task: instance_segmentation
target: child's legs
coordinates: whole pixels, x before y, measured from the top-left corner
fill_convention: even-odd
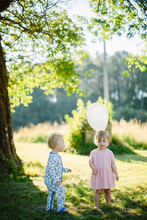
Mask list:
[[[65,199],[65,190],[63,186],[62,185],[58,185],[60,186],[57,186],[57,192],[58,196],[57,201],[57,210],[58,212],[62,212],[65,208],[64,209]]]
[[[104,189],[105,197],[106,203],[109,204],[110,204],[111,200],[111,189]]]
[[[47,201],[46,211],[53,210],[54,209],[53,205],[56,194],[55,192],[48,190],[48,194]]]
[[[96,189],[94,200],[95,207],[98,207],[99,206],[100,198],[102,193],[102,189],[98,189],[97,191]]]

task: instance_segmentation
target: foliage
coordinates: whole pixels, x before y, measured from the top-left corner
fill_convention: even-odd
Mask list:
[[[147,118],[146,114],[147,104],[147,99],[146,95],[147,91],[147,70],[143,73],[138,69],[133,68],[133,72],[130,72],[129,77],[124,77],[123,73],[125,69],[128,70],[126,63],[122,62],[128,55],[128,53],[124,51],[120,52],[117,52],[113,55],[109,57],[108,62],[107,71],[108,69],[108,80],[109,86],[110,102],[113,104],[115,113],[113,118],[118,121],[123,118],[128,121],[132,118],[136,118],[140,121],[145,122]],[[15,113],[12,113],[12,117],[13,129],[16,129],[21,126],[28,126],[31,122],[35,125],[47,121],[61,123],[65,120],[63,115],[68,114],[71,118],[72,114],[72,110],[76,108],[76,104],[79,97],[77,93],[68,96],[66,91],[62,89],[55,89],[55,95],[50,94],[46,96],[43,91],[37,88],[32,92],[33,100],[27,108],[22,105],[15,107]],[[87,58],[83,60],[82,64],[82,68],[80,72],[81,88],[85,91],[86,96],[82,98],[85,104],[89,100],[93,103],[97,101],[97,97],[103,97],[103,56],[98,54],[96,58]],[[88,69],[92,69],[91,74],[88,79],[84,73],[88,71]]]
[[[9,176],[12,180],[14,177],[17,181],[18,180],[20,175],[22,175],[23,171],[23,169],[18,169],[16,165],[13,160],[9,159],[8,162],[9,172],[8,170]]]
[[[147,206],[146,194],[147,186],[146,187],[147,177],[147,151],[135,151],[138,153],[132,155],[128,154],[115,156],[120,179],[116,184],[116,187],[112,189],[112,202],[110,207],[107,206],[105,202],[104,193],[102,195],[100,201],[100,211],[94,210],[94,190],[90,189],[89,184],[91,172],[88,162],[89,157],[64,153],[60,153],[63,160],[64,167],[68,167],[72,169],[72,173],[63,175],[63,185],[65,188],[66,196],[65,207],[67,207],[71,210],[67,213],[57,213],[57,211],[50,212],[46,212],[45,208],[46,206],[48,192],[43,180],[44,176],[44,172],[48,156],[49,150],[46,145],[42,146],[36,144],[30,147],[30,144],[23,145],[17,144],[16,149],[22,153],[21,157],[26,165],[24,168],[24,174],[19,177],[19,182],[15,179],[11,179],[7,176],[0,176],[0,220],[19,219],[23,220],[30,219],[41,220],[39,219],[58,220],[56,219],[65,220],[92,220],[96,219],[98,220],[102,219],[106,220],[110,219],[129,220],[129,219],[138,220],[138,215],[142,220],[147,218],[146,208]],[[55,208],[57,204],[55,201]]]
[[[69,140],[69,147],[74,151],[75,149],[77,153],[84,154],[89,154],[89,153],[95,146],[94,144],[90,143],[91,144],[85,143],[85,133],[88,126],[87,117],[86,115],[88,107],[91,105],[91,101],[88,101],[85,106],[84,103],[81,99],[78,99],[77,104],[77,110],[73,110],[72,113],[73,117],[69,117],[69,115],[65,115],[66,122],[67,122],[70,128],[69,133],[68,142]],[[100,97],[99,98],[96,103],[100,103],[104,105],[107,109],[109,116],[109,122],[112,123],[114,111],[113,113],[113,107],[112,103],[108,102]]]
[[[143,142],[140,137],[139,141],[138,139],[138,143],[134,138],[134,137],[129,134],[126,134],[126,132],[123,136],[124,141],[128,143],[128,145],[133,146],[133,149],[136,149],[147,150],[147,143]]]
[[[123,138],[119,136],[119,135],[115,133],[115,134],[112,135],[112,143],[114,143],[110,146],[108,146],[108,149],[112,150],[114,154],[135,154],[134,149],[133,151],[133,147],[129,147],[131,146],[126,142],[128,141],[124,142]]]
[[[111,39],[114,34],[121,35],[124,31],[126,34],[126,36],[130,38],[138,33],[142,38],[142,39],[146,39],[147,29],[147,25],[145,21],[146,19],[146,2],[145,0],[141,1],[141,0],[136,1],[136,0],[131,1],[119,0],[114,1],[112,0],[108,1],[108,0],[97,1],[99,0],[90,0],[90,5],[92,9],[93,12],[95,12],[95,16],[90,19],[91,22],[88,27],[90,31],[91,30],[94,29],[93,33],[97,36],[102,40]]]
[[[147,63],[147,40],[146,40],[144,49],[142,50],[142,54],[141,56],[137,55],[135,56],[131,54],[130,53],[126,60],[123,61],[126,62],[127,62],[129,69],[128,71],[124,71],[124,75],[128,77],[129,76],[129,72],[130,72],[133,70],[131,69],[134,65],[136,69],[137,68],[140,69],[141,73],[142,72],[146,71]]]
[[[35,88],[32,94],[33,100],[32,104],[31,102],[28,107],[24,107],[22,104],[17,107],[15,107],[15,113],[12,113],[12,119],[13,129],[15,130],[22,126],[22,127],[29,126],[30,123],[34,123],[32,124],[36,125],[39,123],[42,123],[46,121],[50,121],[48,122],[53,123],[56,121],[56,122],[61,124],[64,119],[64,115],[68,113],[71,117],[71,111],[76,108],[76,103],[77,97],[76,99],[76,94],[71,94],[73,95],[68,96],[66,91],[63,91],[63,89],[56,89],[55,91],[55,95],[50,94],[46,96],[43,91],[38,88]]]
[[[85,107],[84,102],[83,103],[82,99],[78,99],[77,104],[77,110],[73,110],[72,113],[73,117],[68,117],[70,116],[66,114],[65,117],[66,121],[68,124],[70,128],[69,133],[69,139],[68,137],[69,144],[71,148],[76,150],[78,153],[80,148],[84,148],[85,144],[85,127],[87,126],[87,122],[86,113],[88,108],[91,104],[91,102],[89,100],[86,104],[86,106]]]
[[[147,87],[147,71],[143,72],[133,66],[132,68],[132,72],[130,72],[129,77],[124,77],[123,71],[128,70],[127,63],[121,61],[127,58],[128,54],[126,51],[118,52],[113,55],[108,57],[107,69],[108,73],[109,92],[110,98],[110,102],[113,104],[115,113],[114,118],[119,121],[123,116],[128,122],[132,118],[138,117],[136,118],[142,122],[146,121],[147,97],[146,99]],[[102,55],[98,55],[95,59],[88,58],[84,60],[83,65],[83,72],[90,68],[92,69],[91,76],[89,76],[88,81],[85,76],[82,76],[82,87],[85,92],[86,96],[87,97],[83,98],[84,102],[88,101],[95,102],[99,96],[103,97],[103,59]],[[123,108],[128,110],[123,112]],[[135,109],[132,111],[131,109]],[[140,115],[139,113],[140,110]]]
[[[13,178],[13,177],[18,175],[18,171],[16,166],[14,162],[10,159],[9,158],[8,164],[10,172],[11,172],[9,176],[11,177],[9,178]]]
[[[9,93],[11,100],[12,107],[17,106],[21,103],[26,106],[32,101],[32,93],[34,88],[40,86],[41,89],[45,90],[46,94],[53,93],[55,88],[57,87],[66,89],[70,94],[76,91],[81,94],[83,94],[78,86],[80,82],[79,80],[80,76],[77,71],[79,67],[82,57],[87,56],[83,51],[79,49],[84,42],[84,36],[83,29],[74,23],[68,16],[67,11],[62,9],[60,6],[65,1],[49,1],[39,0],[35,1],[29,0],[25,1],[21,0],[19,1],[14,1],[7,10],[3,11],[0,16],[0,28],[2,40],[2,44],[5,53],[7,64],[7,68],[9,76]],[[79,62],[75,63],[75,59]]]
[[[147,126],[147,121],[146,123],[142,123],[136,119],[131,120],[128,122],[123,119],[122,118],[119,122],[117,121],[113,121],[113,136],[112,134],[113,143],[117,146],[118,142],[120,146],[121,145],[124,144],[128,147],[132,149],[141,149],[139,150],[147,149],[147,142],[146,138]]]
[[[147,120],[147,111],[144,109],[135,109],[127,105],[123,107],[122,106],[115,109],[115,116],[114,114],[115,120],[119,121],[123,118],[125,120],[129,122],[130,120],[135,118],[136,119],[139,121],[140,120],[142,122],[146,122]]]
[[[146,110],[146,95],[145,95],[147,91],[147,71],[144,72],[144,73],[137,69],[133,66],[132,69],[128,77],[124,77],[123,73],[126,69],[128,72],[127,64],[123,62],[122,64],[122,60],[127,58],[128,54],[124,51],[120,52],[116,52],[113,56],[109,57],[108,71],[109,77],[109,85],[110,99],[114,106],[115,112],[116,113],[118,108],[122,107],[122,109],[127,107],[126,106],[131,109],[127,111],[130,112],[132,107],[134,110],[142,109]],[[117,116],[116,120],[120,120],[125,115],[121,114],[119,119]],[[135,119],[137,113],[133,115]],[[133,117],[132,113],[129,119]],[[126,114],[126,118],[127,116],[127,112],[125,112]],[[141,116],[140,114],[140,119],[142,120]],[[138,116],[137,119],[139,119]]]
[[[90,0],[90,6],[93,12],[94,12],[94,16],[89,19],[91,20],[84,19],[87,24],[87,26],[88,30],[94,34],[99,40],[103,40],[112,39],[113,35],[116,35],[121,36],[123,32],[124,33],[126,34],[126,37],[131,38],[137,34],[139,35],[141,40],[145,43],[144,45],[144,49],[142,50],[142,54],[141,56],[137,55],[137,57],[131,54],[130,54],[126,60],[128,63],[129,69],[131,72],[131,66],[134,65],[142,71],[145,71],[147,63],[146,59],[147,51],[147,26],[146,22],[147,16],[146,11],[147,9],[146,0],[134,0],[130,1],[120,0],[112,1],[114,0],[100,0],[102,1],[94,0]],[[129,75],[129,71],[125,70],[125,75]]]
[[[105,106],[108,112],[109,118],[108,119],[108,123],[112,123],[113,121],[114,116],[113,105],[111,102],[106,101],[106,99],[102,99],[102,97],[99,97],[97,101],[97,103],[100,103]]]
[[[133,153],[132,149],[147,149],[147,142],[146,138],[147,132],[147,123],[141,123],[141,122],[136,120],[136,119],[131,120],[128,122],[123,119],[119,122],[117,121],[113,121],[112,126],[112,138],[113,142],[112,146],[109,146],[112,151],[117,154],[122,153]],[[65,124],[60,125],[56,123],[52,124],[48,123],[41,123],[35,126],[31,124],[29,127],[20,128],[17,132],[14,132],[14,138],[15,142],[21,142],[23,145],[23,142],[27,142],[31,145],[31,149],[33,144],[29,143],[31,142],[36,143],[40,143],[38,142],[44,143],[47,141],[47,137],[50,133],[55,132],[59,132],[63,134],[66,141],[66,150],[69,151],[68,146],[67,139],[67,135],[69,131],[69,125]],[[87,155],[90,151],[96,147],[93,143],[85,143],[85,148],[82,148],[82,145],[80,145],[80,150],[81,154]],[[70,151],[75,152],[73,151],[75,150],[70,148]]]

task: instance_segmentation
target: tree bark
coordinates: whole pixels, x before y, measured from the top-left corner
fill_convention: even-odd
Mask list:
[[[14,144],[13,137],[13,132],[11,114],[10,104],[8,92],[8,76],[7,74],[5,61],[4,54],[1,43],[1,38],[0,41],[0,174],[6,174],[15,170],[16,171],[21,169],[22,168],[22,164],[20,158],[17,156],[16,151]]]

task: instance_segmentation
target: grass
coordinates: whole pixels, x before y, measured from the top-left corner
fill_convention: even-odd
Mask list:
[[[14,137],[15,141],[23,142],[36,143],[46,143],[47,141],[48,136],[53,132],[62,132],[63,136],[67,131],[68,129],[68,125],[64,123],[61,124],[61,125],[56,122],[55,121],[52,125],[50,122],[43,122],[45,123],[40,123],[36,125],[32,124],[32,123],[28,126],[24,127],[20,127],[17,131],[14,132]]]
[[[127,145],[132,147],[135,149],[143,149],[147,150],[147,138],[146,140],[147,132],[147,123],[140,123],[142,122],[135,120],[137,119],[133,119],[128,122],[122,119],[120,122],[114,121],[112,125],[112,132],[114,139],[117,135],[118,140],[125,144],[127,143]]]
[[[122,119],[120,122],[114,121],[113,120],[112,129],[112,138],[114,153],[116,154],[123,153],[116,147],[120,146],[122,150],[126,153],[133,153],[132,148],[135,149],[142,149],[147,150],[147,123],[141,123],[135,119],[131,120],[128,122]],[[49,122],[44,122],[46,123],[41,123],[35,126],[36,125],[31,124],[27,127],[21,128],[14,132],[14,137],[15,141],[23,142],[40,143],[46,143],[47,141],[48,136],[54,131],[59,132],[61,131],[64,136],[66,142],[68,143],[67,140],[67,135],[69,128],[68,124],[63,123],[60,125],[55,122],[54,124],[50,124]],[[83,151],[83,153],[89,151],[87,150],[88,151]]]
[[[100,211],[93,210],[94,202],[94,191],[89,188],[89,182],[91,171],[88,162],[89,156],[82,156],[74,154],[64,153],[64,152],[60,154],[62,158],[64,166],[72,169],[72,173],[68,174],[64,174],[63,182],[66,192],[66,201],[65,205],[70,209],[69,213],[46,212],[45,209],[47,197],[47,190],[43,178],[49,152],[49,150],[45,144],[23,143],[16,142],[17,153],[24,162],[24,175],[21,176],[15,179],[11,179],[10,177],[0,177],[0,219],[5,220],[11,219],[12,220],[54,220],[74,220],[83,219],[87,220],[100,219],[110,219],[114,220],[121,219],[137,220],[139,219],[143,220],[147,219],[147,150],[135,150],[136,154],[127,154],[115,156],[120,179],[116,184],[116,187],[112,189],[112,203],[111,207],[106,206],[104,198],[103,194],[100,202]]]

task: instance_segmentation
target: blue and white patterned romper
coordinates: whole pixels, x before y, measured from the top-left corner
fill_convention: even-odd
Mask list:
[[[48,193],[47,204],[46,209],[47,211],[51,210],[55,210],[54,209],[53,205],[56,194],[57,194],[57,211],[59,212],[63,212],[65,208],[64,206],[65,202],[65,190],[61,183],[59,186],[54,184],[59,181],[63,182],[62,181],[62,178],[63,172],[67,172],[68,170],[68,168],[63,168],[62,160],[60,156],[57,154],[53,152],[50,152],[46,168],[44,180],[46,187],[47,185]]]

